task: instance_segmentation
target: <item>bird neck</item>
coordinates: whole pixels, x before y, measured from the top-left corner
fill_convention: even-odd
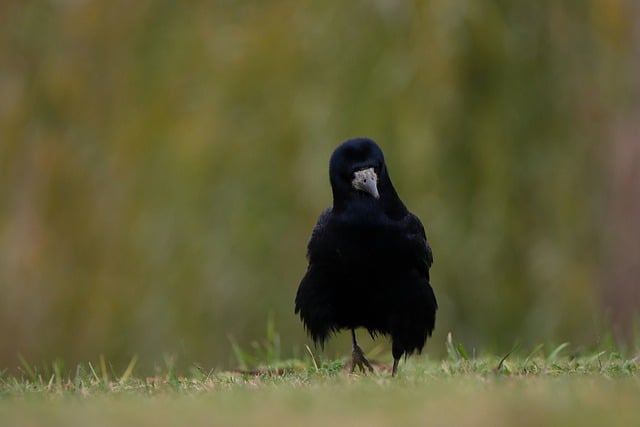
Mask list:
[[[333,203],[333,213],[339,213],[349,211],[355,212],[359,211],[368,212],[379,211],[389,218],[394,220],[398,220],[404,217],[407,212],[407,208],[399,198],[395,190],[391,184],[387,183],[388,184],[380,187],[380,198],[375,200],[371,195],[361,192],[356,192],[346,195],[334,192]]]

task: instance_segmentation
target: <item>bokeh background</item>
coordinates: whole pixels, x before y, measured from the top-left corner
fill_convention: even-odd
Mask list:
[[[409,208],[423,219],[436,257],[431,276],[441,306],[435,334],[426,351],[441,358],[447,332],[473,352],[507,352],[517,341],[524,346],[569,341],[576,346],[596,346],[612,336],[620,343],[633,343],[640,271],[640,7],[635,1],[609,0],[512,2],[494,0],[370,1],[156,1],[28,0],[0,2],[0,368],[12,370],[19,366],[18,354],[35,365],[61,359],[70,365],[103,356],[117,369],[138,354],[140,370],[172,357],[185,366],[195,363],[214,368],[234,367],[232,341],[244,349],[263,337],[270,318],[279,334],[282,357],[302,356],[309,341],[293,311],[294,294],[306,267],[306,243],[319,213],[332,202],[327,172],[329,155],[338,143],[352,136],[370,136],[382,145],[394,184]],[[324,358],[349,354],[348,337],[342,337],[325,348]]]

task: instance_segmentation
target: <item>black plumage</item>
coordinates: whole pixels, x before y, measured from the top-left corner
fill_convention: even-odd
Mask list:
[[[429,269],[433,261],[432,253],[421,221],[407,209],[398,196],[391,182],[381,149],[370,139],[358,138],[346,141],[335,150],[331,158],[329,174],[333,193],[333,204],[320,215],[308,245],[308,269],[299,286],[295,301],[295,312],[299,314],[307,331],[316,344],[323,345],[332,334],[343,329],[351,329],[353,342],[353,370],[357,366],[372,369],[356,341],[355,329],[362,326],[374,337],[379,334],[391,337],[394,362],[392,375],[396,374],[398,362],[402,356],[421,351],[434,328],[437,303],[430,282]]]

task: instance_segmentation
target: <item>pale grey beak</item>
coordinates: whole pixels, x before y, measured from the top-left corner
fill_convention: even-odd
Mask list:
[[[366,192],[373,196],[374,198],[379,199],[379,193],[377,187],[377,182],[378,178],[373,168],[370,168],[362,170],[356,171],[354,174],[354,178],[352,181],[352,185],[355,189]]]

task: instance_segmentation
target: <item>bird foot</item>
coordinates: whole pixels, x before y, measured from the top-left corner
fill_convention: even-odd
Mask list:
[[[357,344],[353,346],[352,355],[352,361],[351,372],[353,373],[357,367],[364,373],[366,373],[365,367],[373,374],[374,370],[372,366],[365,356],[363,351]]]

